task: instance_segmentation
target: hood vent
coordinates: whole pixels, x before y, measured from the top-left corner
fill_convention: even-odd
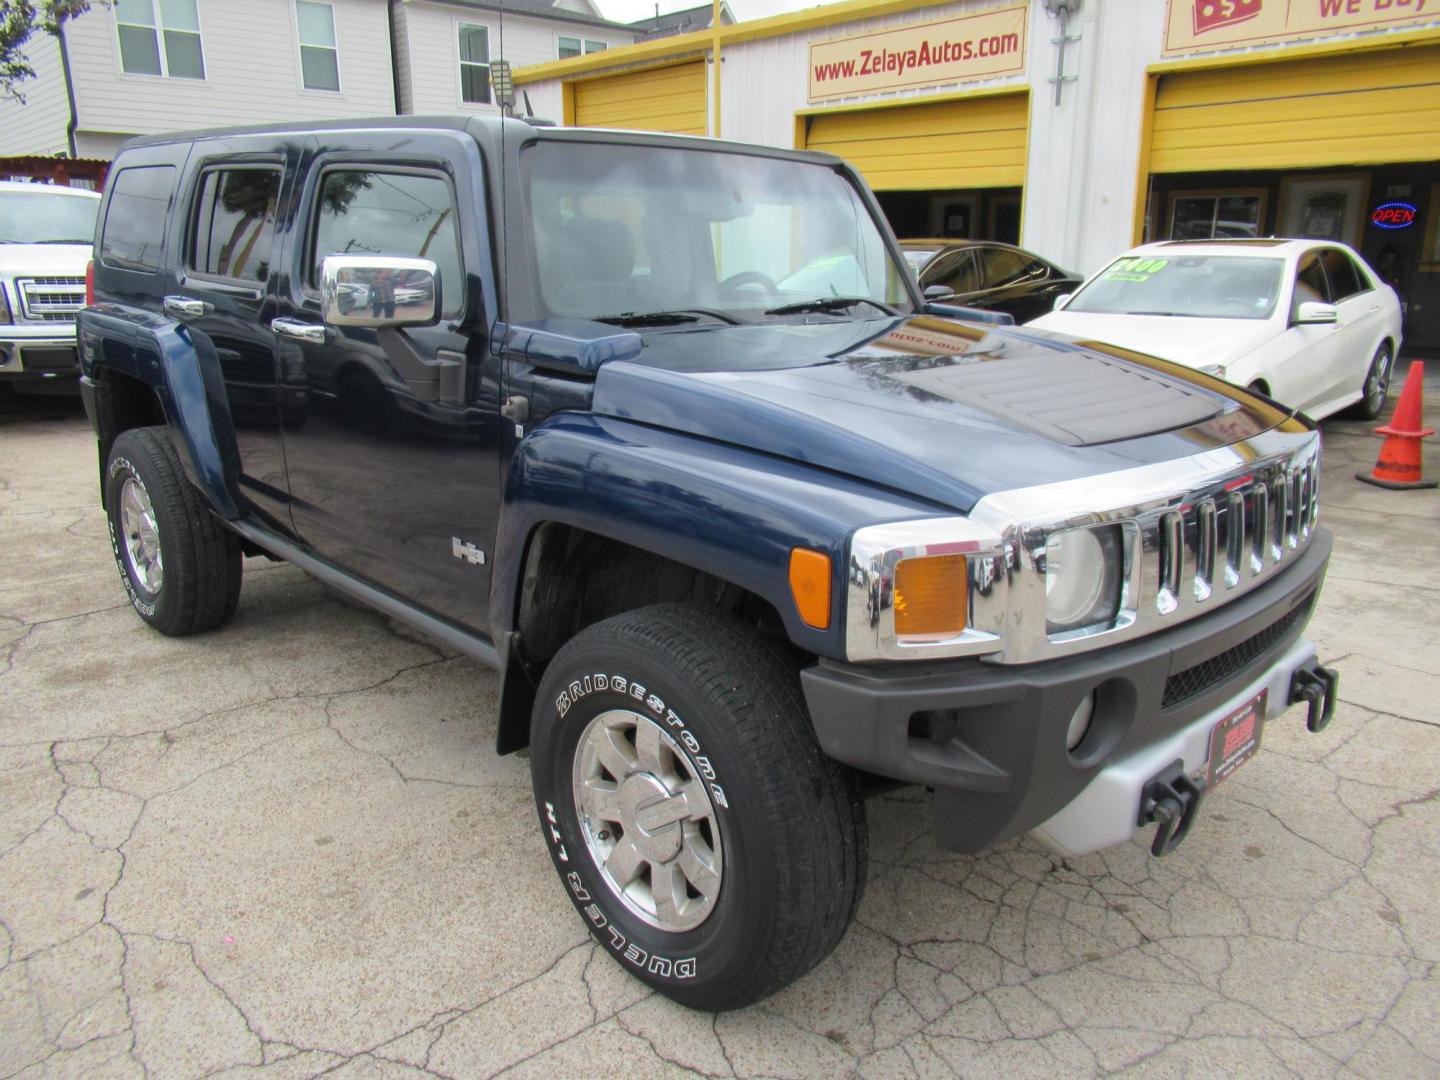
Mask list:
[[[996,349],[955,363],[892,371],[890,377],[938,399],[959,402],[1062,444],[1084,446],[1119,441],[1194,425],[1219,413],[1215,396],[1162,374],[1093,353]]]

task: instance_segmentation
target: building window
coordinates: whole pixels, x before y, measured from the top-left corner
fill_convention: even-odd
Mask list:
[[[196,0],[136,0],[117,0],[115,5],[122,69],[125,73],[181,78],[204,79],[205,73]]]
[[[558,55],[560,59],[564,59],[581,55],[582,51],[586,54],[603,51],[608,47],[605,41],[583,40],[577,37],[559,36],[558,41]]]
[[[1173,192],[1170,197],[1170,240],[1199,240],[1217,238],[1253,238],[1259,236],[1264,223],[1265,193],[1259,190],[1223,190],[1198,192]]]
[[[338,92],[340,88],[337,44],[334,25],[332,4],[316,0],[296,0],[296,9],[303,85],[305,89]]]
[[[459,47],[461,98],[464,103],[487,104],[491,103],[490,71],[488,45],[488,31],[486,27],[461,23],[459,27]]]

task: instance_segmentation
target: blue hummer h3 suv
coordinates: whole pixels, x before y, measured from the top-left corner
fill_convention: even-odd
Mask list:
[[[213,630],[236,610],[244,554],[279,558],[499,669],[498,752],[528,749],[539,822],[562,885],[590,930],[635,975],[681,1003],[714,1010],[751,1003],[804,974],[838,942],[858,902],[866,871],[865,794],[895,782],[933,788],[935,833],[945,849],[973,853],[1026,832],[1070,855],[1124,842],[1153,822],[1157,855],[1188,834],[1204,793],[1254,754],[1265,726],[1300,701],[1317,729],[1333,710],[1335,682],[1302,635],[1326,569],[1331,539],[1318,522],[1319,436],[1310,421],[1208,376],[1123,350],[968,318],[966,311],[925,303],[872,194],[850,166],[832,156],[665,135],[540,127],[512,119],[412,118],[206,132],[131,141],[113,163],[97,228],[93,304],[79,316],[84,398],[98,439],[101,488],[121,581],[141,618],[170,636]]]

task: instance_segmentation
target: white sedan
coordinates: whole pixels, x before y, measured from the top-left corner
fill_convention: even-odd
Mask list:
[[[1394,361],[1401,344],[1401,312],[1398,298],[1353,250],[1340,244],[1310,240],[1160,241],[1131,250],[1088,279],[1074,294],[1057,299],[1056,309],[1026,326],[1110,344],[1170,360],[1252,389],[1319,419],[1352,405],[1352,414],[1373,420],[1385,406]]]

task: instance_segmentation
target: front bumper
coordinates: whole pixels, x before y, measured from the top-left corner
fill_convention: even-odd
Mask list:
[[[78,378],[80,370],[74,325],[61,324],[0,324],[0,381],[40,381]]]
[[[1331,547],[1330,533],[1318,527],[1308,546],[1269,581],[1212,612],[1167,631],[1059,661],[1007,666],[967,660],[932,664],[851,665],[825,661],[801,673],[808,707],[821,747],[835,759],[882,776],[935,788],[936,840],[946,849],[972,853],[1047,823],[1050,841],[1077,853],[1124,840],[1138,828],[1134,803],[1124,807],[1125,826],[1110,814],[1103,829],[1088,817],[1056,818],[1093,784],[1178,745],[1184,751],[1167,758],[1192,764],[1191,740],[1260,684],[1285,682],[1286,692],[1270,694],[1271,715],[1287,708],[1292,672],[1314,655],[1301,637],[1324,576]],[[1066,731],[1076,706],[1093,691],[1096,711],[1088,734],[1074,752],[1066,750]]]

